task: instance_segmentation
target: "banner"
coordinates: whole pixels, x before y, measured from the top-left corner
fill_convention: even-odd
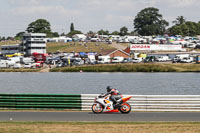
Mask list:
[[[182,49],[182,45],[157,45],[143,44],[134,44],[130,46],[130,50],[135,51],[181,51]]]

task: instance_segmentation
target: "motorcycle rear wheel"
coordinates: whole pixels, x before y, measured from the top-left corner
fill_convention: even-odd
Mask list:
[[[121,113],[125,113],[126,114],[130,112],[131,111],[131,107],[129,103],[122,103],[119,108],[119,110]]]
[[[103,112],[103,106],[101,104],[97,103],[96,103],[92,105],[92,109],[93,113],[98,113],[98,114]],[[98,106],[99,106],[99,107],[98,108]]]

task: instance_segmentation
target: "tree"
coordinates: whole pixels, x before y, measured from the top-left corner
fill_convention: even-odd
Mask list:
[[[124,36],[128,34],[128,28],[124,26],[125,27],[120,28],[120,33],[118,33],[122,36]]]
[[[166,32],[166,27],[170,24],[167,21],[163,20],[162,16],[163,15],[159,14],[159,9],[151,7],[147,8],[146,8],[140,11],[135,18],[134,21],[135,32],[140,33],[138,34],[146,36],[151,35],[157,35],[164,34],[165,30]]]
[[[121,34],[117,31],[115,31],[110,34],[112,35],[117,35]]]
[[[77,30],[75,30],[73,31],[68,33],[67,36],[71,37],[76,34],[82,34],[82,32]]]
[[[96,33],[100,34],[98,35],[109,35],[110,34],[108,30],[105,31],[102,29]]]
[[[18,40],[22,40],[23,36],[25,32],[20,32],[16,34],[15,39]]]
[[[94,32],[92,31],[90,31],[86,34],[94,34]]]
[[[198,35],[199,31],[198,30],[198,24],[194,22],[188,21],[184,24],[186,24],[189,30],[189,35],[192,36]]]
[[[52,32],[51,35],[53,37],[59,37],[59,36],[58,32]]]
[[[70,32],[72,32],[76,29],[74,29],[74,25],[75,24],[71,23],[70,30]]]
[[[39,19],[29,24],[27,29],[26,30],[27,32],[32,33],[45,33],[48,35],[46,36],[51,36],[51,26],[49,22],[47,20],[43,19]]]
[[[185,23],[186,21],[186,19],[182,16],[178,16],[175,21],[171,22],[174,23],[177,25],[180,25]]]
[[[182,31],[181,26],[173,26],[173,27],[169,29],[170,33],[170,34],[175,35],[183,35]]]
[[[186,22],[182,24],[176,25],[175,25],[170,28],[169,27],[170,34],[177,35],[188,36],[192,36],[199,35],[200,33],[200,25],[197,23],[189,21]]]

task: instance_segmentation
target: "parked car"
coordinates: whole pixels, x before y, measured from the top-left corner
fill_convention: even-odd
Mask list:
[[[124,57],[117,56],[112,58],[112,63],[122,63],[124,59]]]
[[[134,63],[138,63],[143,61],[142,58],[135,58],[131,61]]]
[[[147,56],[144,60],[145,63],[151,62],[155,62],[156,61],[156,57],[154,56]]]
[[[97,63],[100,64],[110,63],[111,61],[110,56],[98,56],[98,60]]]
[[[123,63],[132,63],[132,58],[124,58]]]
[[[22,65],[20,63],[16,63],[16,65],[15,63],[13,67],[14,69],[18,69],[22,68]]]
[[[80,58],[71,58],[70,61],[72,65],[84,65],[84,60],[83,60]]]
[[[24,66],[24,68],[32,68],[32,64],[30,63],[25,63]]]

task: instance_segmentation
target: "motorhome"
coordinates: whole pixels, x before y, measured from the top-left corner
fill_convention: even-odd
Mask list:
[[[110,63],[111,61],[110,56],[98,56],[98,60],[97,63],[100,64]]]
[[[8,60],[1,60],[0,63],[0,68],[8,68],[9,67],[8,62]]]
[[[112,58],[112,63],[122,63],[124,59],[124,57],[117,56]]]
[[[91,64],[95,64],[96,62],[95,55],[88,55],[89,63]]]

